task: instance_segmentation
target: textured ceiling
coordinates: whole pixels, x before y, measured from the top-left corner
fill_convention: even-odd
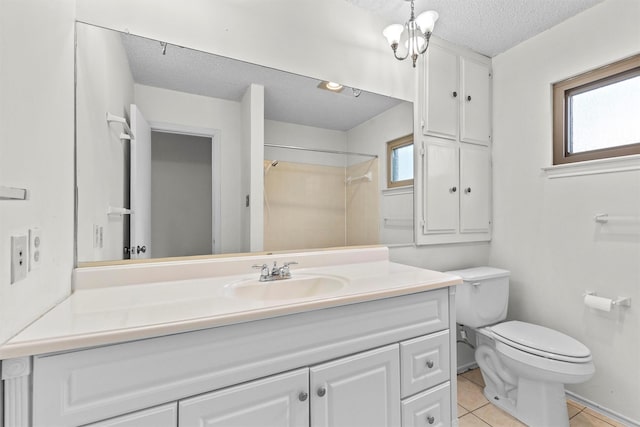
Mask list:
[[[263,85],[265,89],[265,119],[287,122],[328,129],[347,131],[403,101],[363,91],[358,97],[354,96],[351,88],[346,88],[339,94],[316,88],[319,80],[177,46],[167,44],[165,56],[162,52],[162,46],[159,41],[123,34],[122,38],[129,61],[134,81],[140,84],[239,102],[251,83]]]
[[[434,35],[458,45],[465,46],[484,55],[491,57],[503,52],[525,40],[550,28],[582,11],[604,0],[415,0],[415,15],[427,10],[435,10],[440,14],[434,30]],[[403,0],[345,0],[360,7],[383,17],[390,23],[403,23],[408,20],[410,13],[410,2]]]
[[[250,83],[256,83],[265,86],[265,115],[267,119],[323,128],[347,131],[403,101],[366,92],[355,98],[350,87],[339,94],[317,89],[318,80],[172,45],[168,45],[164,56],[160,42],[130,35],[122,35],[135,82],[142,84],[239,102]],[[440,38],[492,57],[592,6],[604,0],[415,0],[416,13],[431,9],[436,10],[440,16],[433,33]],[[382,17],[389,23],[407,21],[411,4],[404,0],[345,0]]]

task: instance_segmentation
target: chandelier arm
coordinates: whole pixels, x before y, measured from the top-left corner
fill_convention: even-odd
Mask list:
[[[419,54],[424,54],[427,50],[429,45],[430,39],[432,33],[430,32],[425,33],[427,34],[423,34],[423,37],[425,40],[424,48],[422,49],[417,49],[419,50]]]

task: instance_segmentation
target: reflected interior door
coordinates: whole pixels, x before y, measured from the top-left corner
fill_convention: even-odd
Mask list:
[[[131,141],[130,203],[131,214],[130,227],[130,251],[131,259],[151,258],[151,159],[151,128],[136,105],[132,103],[130,111],[133,137]]]

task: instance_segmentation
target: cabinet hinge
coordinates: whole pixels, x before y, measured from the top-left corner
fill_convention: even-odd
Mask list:
[[[424,157],[425,155],[425,146],[424,141],[422,141],[420,147],[419,153],[421,157]]]

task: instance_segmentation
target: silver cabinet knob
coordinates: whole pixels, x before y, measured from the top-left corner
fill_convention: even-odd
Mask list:
[[[434,364],[434,361],[433,360],[429,360],[426,362],[426,366],[430,369],[433,368]]]
[[[457,93],[458,92],[454,91],[453,90],[452,95],[454,98],[457,97]]]
[[[317,389],[317,394],[320,398],[321,397],[325,396],[327,389],[326,391],[326,387],[321,387]]]
[[[472,98],[469,94],[467,97],[467,101],[471,101],[472,99]]]
[[[455,187],[452,187],[448,190],[452,193],[455,193],[457,191],[457,187],[453,186]]]
[[[464,190],[465,194],[467,194],[471,193],[471,189],[472,188],[468,187]]]
[[[434,417],[429,415],[428,417],[427,415],[427,422],[430,424],[434,424],[435,420],[435,418]]]
[[[298,397],[300,401],[306,401],[308,397],[308,393],[307,393],[303,391],[302,393],[301,391]]]

